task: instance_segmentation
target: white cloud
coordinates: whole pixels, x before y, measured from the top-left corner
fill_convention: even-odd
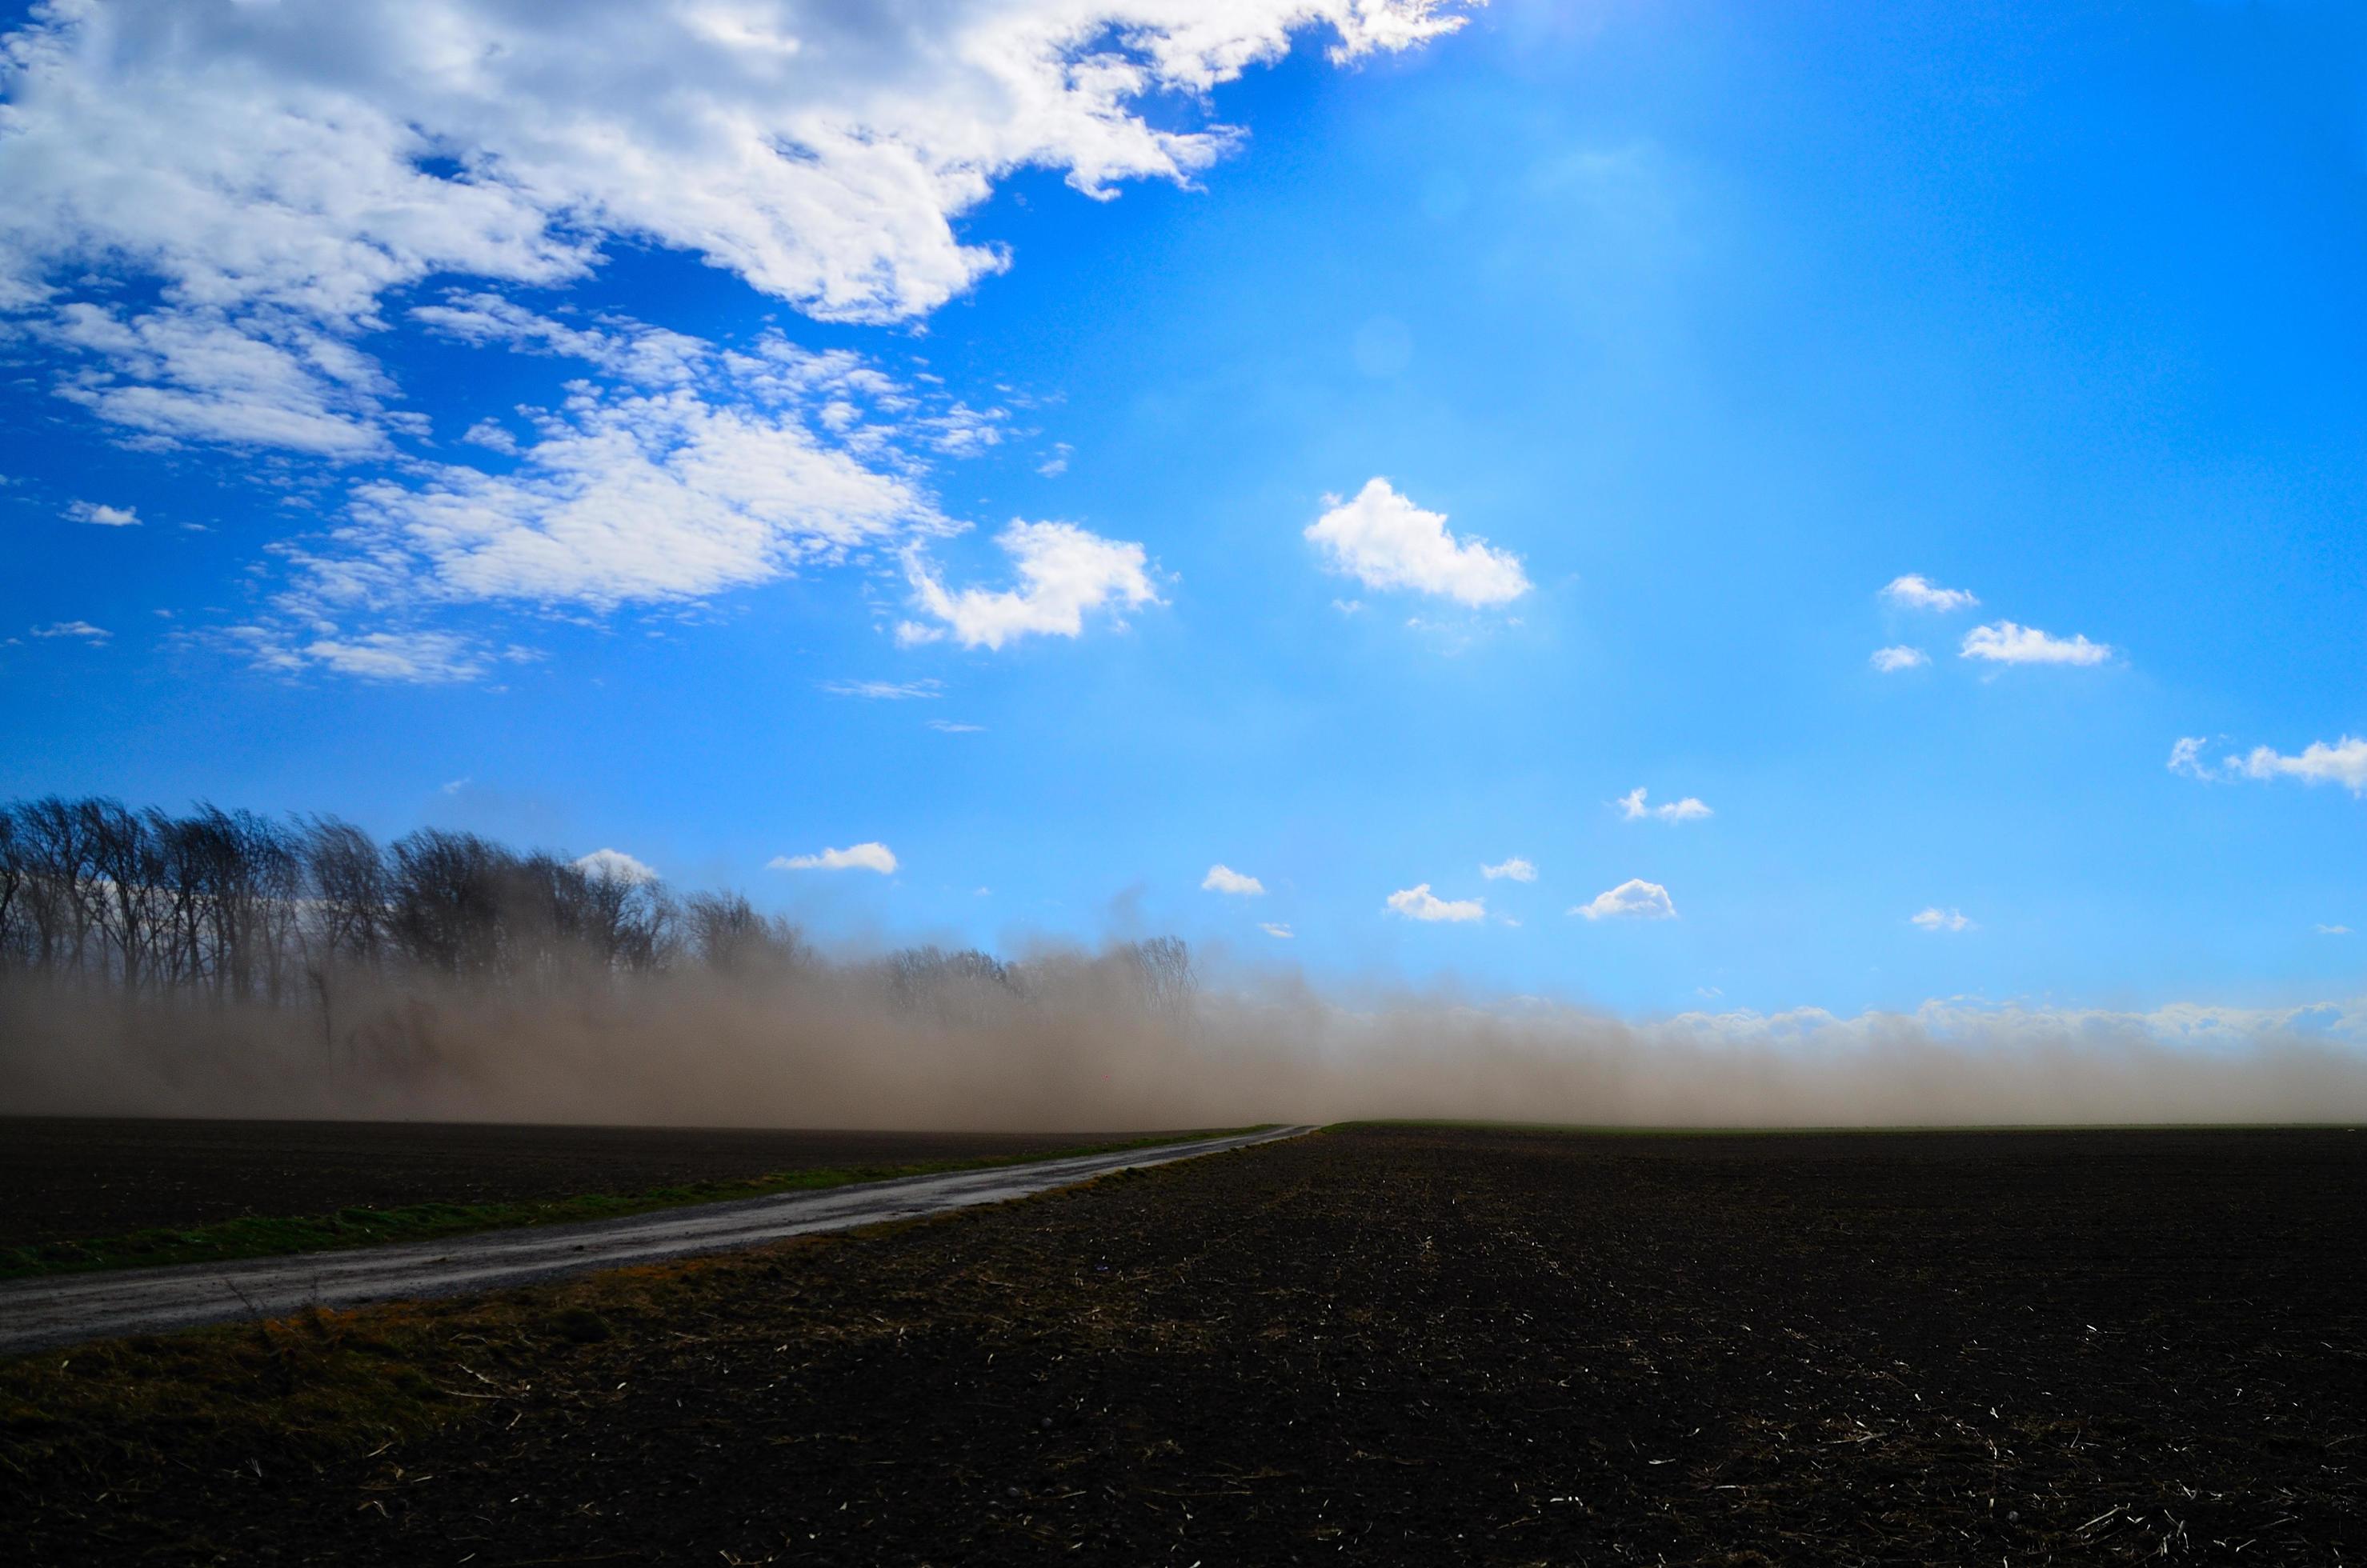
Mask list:
[[[2295,777],[2309,784],[2338,783],[2355,795],[2367,794],[2367,739],[2345,736],[2331,745],[2322,741],[2313,742],[2297,755],[2283,755],[2266,746],[2257,747],[2240,761],[2240,771],[2247,776],[2259,781]]]
[[[963,734],[982,732],[985,727],[977,724],[948,720],[941,718],[933,718],[926,721],[926,727],[940,733]]]
[[[2215,766],[2202,755],[2208,738],[2186,737],[2175,740],[2167,765],[2170,772],[2208,783],[2242,777],[2265,782],[2293,777],[2312,785],[2334,782],[2356,795],[2367,794],[2367,740],[2345,735],[2333,743],[2315,741],[2297,754],[2282,754],[2267,746],[2256,746],[2248,754],[2228,754]]]
[[[595,878],[633,885],[653,882],[659,879],[659,874],[651,867],[628,853],[610,848],[603,848],[575,860],[573,865]]]
[[[908,682],[893,682],[879,680],[836,680],[820,683],[820,689],[831,695],[889,701],[939,698],[943,694],[942,682],[933,678]]]
[[[1887,673],[1927,665],[1930,661],[1929,657],[1923,650],[1910,646],[1894,645],[1876,649],[1870,657],[1870,662],[1876,671]]]
[[[1297,34],[1328,28],[1335,62],[1415,47],[1464,21],[1428,0],[957,0],[917,13],[817,0],[552,9],[479,0],[298,0],[261,7],[68,0],[0,37],[6,96],[0,169],[0,314],[52,355],[58,393],[144,445],[210,442],[402,466],[372,479],[331,541],[299,553],[308,577],[255,648],[302,662],[297,631],[324,603],[430,598],[615,604],[701,596],[947,526],[918,486],[920,451],[958,457],[1005,439],[1004,411],[900,393],[844,352],[808,355],[803,376],[640,323],[519,307],[504,291],[564,289],[595,276],[610,246],[647,246],[695,257],[819,320],[886,322],[919,318],[1012,262],[1003,246],[964,242],[955,226],[1014,170],[1052,169],[1097,200],[1131,179],[1188,183],[1241,139],[1205,114],[1213,87],[1287,52]],[[527,439],[482,419],[461,440],[521,459],[512,477],[416,459],[398,443],[429,432],[368,345],[399,327],[515,352],[580,359],[594,374]],[[1023,601],[998,621],[993,600],[964,608],[1000,634],[1069,628],[1078,610]],[[391,304],[432,277],[462,287],[402,311]],[[1138,569],[1110,592],[1151,599]]]
[[[1961,932],[1974,928],[1974,922],[1955,908],[1942,909],[1935,906],[1928,908],[1910,918],[1910,923],[1926,931],[1936,932]]]
[[[1296,933],[1288,924],[1275,922],[1260,922],[1260,929],[1271,936],[1280,939],[1293,939]]]
[[[357,635],[317,637],[295,649],[272,649],[284,657],[291,654],[318,662],[340,673],[373,680],[418,683],[446,683],[472,680],[485,669],[484,656],[468,638],[454,633],[436,631],[381,631]],[[258,648],[259,661],[272,667],[289,667]]]
[[[1535,864],[1523,857],[1514,856],[1496,864],[1482,864],[1480,870],[1483,877],[1489,880],[1509,879],[1523,883],[1534,883],[1539,874]]]
[[[96,643],[105,642],[112,637],[111,631],[79,619],[54,623],[29,628],[30,635],[38,638],[51,638],[71,637]]]
[[[899,863],[896,856],[882,842],[867,841],[843,849],[827,848],[818,853],[794,856],[777,856],[768,863],[767,869],[786,871],[809,870],[865,870],[889,875],[897,871]]]
[[[40,299],[54,268],[113,254],[153,269],[172,297],[364,320],[381,293],[437,272],[549,284],[581,273],[602,237],[633,236],[694,254],[821,318],[881,321],[923,313],[1008,261],[1000,250],[960,243],[952,221],[988,196],[995,177],[1024,165],[1054,168],[1094,197],[1127,178],[1187,179],[1233,145],[1230,128],[1153,126],[1136,108],[1155,96],[1192,98],[1285,51],[1295,29],[1330,23],[1335,61],[1411,47],[1461,24],[1423,0],[1257,0],[1216,10],[1184,1],[934,6],[926,17],[822,4],[543,10],[467,0],[354,0],[221,12],[151,3],[61,6],[6,39],[14,75],[10,152],[0,155],[0,186],[11,190],[0,298]],[[447,174],[423,165],[435,154],[459,164]]]
[[[1976,606],[1980,603],[1977,597],[1968,591],[1938,587],[1919,574],[1906,574],[1895,579],[1880,591],[1881,597],[1900,607],[1945,613]]]
[[[1377,476],[1350,501],[1326,496],[1327,511],[1303,532],[1324,553],[1331,570],[1353,577],[1369,589],[1413,589],[1476,606],[1501,604],[1523,595],[1531,587],[1519,557],[1474,538],[1459,541],[1446,529],[1446,515],[1419,508]]]
[[[1631,879],[1599,895],[1589,903],[1574,908],[1569,912],[1593,920],[1610,918],[1631,918],[1654,919],[1676,918],[1677,913],[1665,886],[1639,879]]]
[[[2315,926],[2316,932],[2324,935],[2345,935],[2351,934],[2351,929],[2345,925],[2321,923]]]
[[[1073,449],[1070,443],[1057,441],[1053,446],[1052,455],[1038,464],[1036,470],[1039,475],[1048,478],[1058,477],[1065,472],[1069,467]]]
[[[1235,896],[1263,896],[1266,891],[1259,878],[1236,872],[1222,863],[1211,864],[1200,886],[1202,889]]]
[[[512,432],[494,419],[488,417],[475,422],[461,436],[461,441],[506,456],[517,456],[521,449],[519,442]]]
[[[2091,642],[2082,634],[2065,639],[2007,620],[1976,627],[1965,636],[1960,657],[2003,663],[2093,665],[2108,661],[2114,650],[2107,645]]]
[[[384,456],[390,449],[388,430],[416,425],[385,409],[394,388],[374,363],[345,341],[357,323],[331,327],[279,307],[236,320],[217,304],[190,302],[168,289],[166,306],[127,316],[117,304],[74,300],[53,304],[8,274],[17,256],[7,216],[0,213],[0,310],[12,304],[49,309],[31,322],[33,335],[67,356],[58,394],[145,441],[170,446],[189,441],[277,448],[341,461]],[[7,186],[11,154],[27,152],[24,137],[0,138],[0,188]]]
[[[1442,900],[1433,895],[1428,883],[1390,894],[1387,901],[1387,908],[1409,919],[1429,922],[1444,921],[1452,922],[1473,921],[1485,919],[1484,899]]]
[[[627,382],[649,387],[687,382],[697,377],[710,346],[700,339],[629,320],[611,319],[589,327],[580,327],[541,315],[498,295],[456,289],[448,292],[443,304],[413,307],[408,316],[437,334],[478,346],[498,345],[522,353],[559,355],[585,361]]]
[[[1676,801],[1655,806],[1647,806],[1647,790],[1640,785],[1615,802],[1625,820],[1656,819],[1672,824],[1706,818],[1714,815],[1713,810],[1698,798],[1689,796]]]
[[[421,464],[402,479],[375,479],[356,487],[350,523],[331,550],[306,556],[317,590],[337,598],[365,578],[381,592],[421,579],[429,593],[447,598],[573,601],[602,609],[628,602],[692,598],[770,580],[797,567],[838,562],[852,549],[942,524],[933,504],[907,480],[824,445],[793,415],[713,402],[692,389],[607,395],[581,383],[561,411],[546,416],[512,472],[494,476],[461,464]]]
[[[898,626],[900,642],[933,641],[948,632],[964,646],[1000,649],[1007,642],[1031,633],[1079,637],[1086,612],[1106,608],[1129,608],[1160,602],[1146,570],[1147,558],[1142,545],[1107,539],[1068,523],[1014,521],[995,541],[1012,558],[1023,585],[1014,590],[993,591],[973,588],[949,592],[916,556],[908,561],[908,573],[921,609],[944,624],[945,631],[910,621]]]
[[[2353,998],[2273,1009],[2252,1009],[2175,1001],[2145,1012],[1949,999],[1930,999],[1909,1012],[1869,1010],[1846,1019],[1815,1007],[1766,1014],[1749,1010],[1677,1015],[1664,1027],[1675,1038],[1733,1045],[1816,1045],[1859,1049],[1897,1040],[1904,1028],[1920,1029],[1931,1040],[1970,1052],[1982,1077],[1994,1080],[2001,1051],[2047,1062],[2053,1069],[2074,1058],[2063,1047],[2157,1046],[2213,1055],[2224,1062],[2235,1053],[2268,1045],[2338,1042],[2354,1047],[2367,1043],[2367,1000]],[[2060,1112],[2063,1078],[2052,1073],[2033,1075],[2033,1109],[2050,1100]],[[1928,1058],[1918,1054],[1916,1095],[1928,1104]],[[2164,1064],[2150,1050],[2136,1060],[2150,1076]],[[2159,1121],[2201,1119],[2191,1113],[2151,1117]]]
[[[76,500],[67,508],[67,515],[72,520],[83,524],[113,527],[139,525],[141,521],[135,509]]]

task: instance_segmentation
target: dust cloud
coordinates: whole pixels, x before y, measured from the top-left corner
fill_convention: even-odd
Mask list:
[[[1690,1015],[1641,1022],[1534,1000],[1493,1006],[1421,993],[1330,995],[1288,970],[1147,980],[1138,943],[1046,950],[1008,966],[820,956],[737,973],[697,967],[522,987],[361,972],[322,981],[309,1004],[235,1002],[16,976],[0,984],[0,1112],[1009,1131],[1203,1127],[1278,1121],[1430,1118],[1637,1126],[1955,1125],[2367,1121],[2367,1054],[2356,1042],[2357,1011],[2244,1012],[2186,1007],[2145,1014],[1933,1005],[1913,1014]]]

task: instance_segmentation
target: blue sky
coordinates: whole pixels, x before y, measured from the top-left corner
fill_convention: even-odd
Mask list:
[[[247,10],[75,4],[12,19],[0,156],[0,513],[15,567],[0,583],[0,789],[339,812],[385,835],[433,822],[578,852],[614,847],[685,885],[733,885],[836,937],[985,943],[1153,929],[1327,979],[1548,994],[1630,1012],[1906,1009],[1945,996],[2078,1008],[2289,1007],[2350,996],[2367,922],[2367,28],[2333,4],[1319,6],[952,6],[924,26],[781,6],[596,7],[564,39],[491,6]],[[885,845],[895,871],[771,863]],[[1263,891],[1204,887],[1220,864]],[[428,38],[481,45],[481,70]]]

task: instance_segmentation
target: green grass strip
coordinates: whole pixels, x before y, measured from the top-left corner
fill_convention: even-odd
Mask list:
[[[628,1194],[592,1193],[543,1201],[513,1201],[470,1204],[432,1202],[386,1209],[350,1207],[330,1214],[292,1217],[247,1216],[188,1228],[151,1228],[103,1238],[0,1247],[0,1280],[207,1262],[426,1240],[486,1230],[617,1218],[657,1210],[949,1171],[998,1168],[1226,1136],[1256,1129],[1238,1128],[1173,1134],[1055,1150],[899,1165],[800,1168],[756,1177],[690,1183]]]

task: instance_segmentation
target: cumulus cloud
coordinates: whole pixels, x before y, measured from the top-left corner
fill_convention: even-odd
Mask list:
[[[2167,765],[2170,772],[2207,783],[2239,778],[2266,782],[2291,778],[2311,784],[2336,783],[2356,795],[2367,794],[2367,740],[2345,735],[2334,742],[2315,741],[2296,754],[2283,754],[2268,746],[2255,746],[2248,753],[2225,755],[2216,765],[2203,756],[2207,737],[2182,737],[2174,741]]]
[[[1479,920],[1485,918],[1484,901],[1480,899],[1443,900],[1433,895],[1428,883],[1390,894],[1386,901],[1387,909],[1406,918],[1425,922],[1460,922]]]
[[[1575,907],[1569,912],[1593,920],[1613,918],[1630,918],[1654,919],[1675,918],[1677,913],[1665,886],[1639,879],[1631,879],[1599,895],[1589,903]]]
[[[1263,896],[1266,891],[1259,878],[1236,872],[1222,863],[1211,864],[1200,886],[1204,889],[1232,896]]]
[[[1247,0],[1215,10],[1182,0],[958,0],[921,13],[796,0],[773,5],[515,6],[491,0],[301,0],[259,7],[75,0],[41,8],[0,39],[6,123],[0,153],[0,313],[52,356],[56,391],[141,444],[212,443],[381,466],[328,543],[299,553],[309,576],[258,648],[344,669],[334,649],[310,656],[296,633],[328,601],[383,607],[406,595],[610,605],[706,595],[946,527],[917,484],[916,452],[959,457],[1004,439],[1004,411],[882,392],[858,366],[832,387],[663,330],[571,310],[538,315],[511,297],[581,285],[617,244],[691,255],[818,320],[887,322],[920,318],[1013,259],[955,231],[1009,172],[1049,168],[1097,200],[1136,179],[1187,183],[1238,143],[1238,131],[1205,118],[1210,90],[1325,28],[1335,62],[1415,47],[1463,24],[1434,0]],[[526,437],[481,419],[461,439],[520,461],[500,479],[405,449],[429,429],[371,349],[397,327],[494,350],[580,360],[590,375]],[[1066,629],[1076,610],[1026,602],[967,605],[986,646],[1020,630]],[[459,282],[438,299],[397,305],[431,278]]]
[[[2110,646],[2090,641],[2083,634],[2064,638],[2006,620],[1978,626],[1967,633],[1962,645],[1961,657],[2000,663],[2031,664],[2097,665],[2107,661],[2114,651]]]
[[[117,527],[139,525],[141,521],[135,509],[76,500],[67,508],[67,516],[74,522],[101,526]]]
[[[493,418],[488,417],[476,421],[462,434],[461,441],[506,456],[516,456],[521,448],[515,435],[507,428]]]
[[[13,197],[0,223],[0,302],[37,303],[60,288],[58,275],[100,257],[119,258],[159,277],[169,300],[351,323],[369,321],[383,293],[436,274],[548,285],[582,276],[612,235],[693,254],[819,318],[884,321],[924,313],[1009,261],[1001,250],[960,242],[952,225],[1013,169],[1046,166],[1096,198],[1133,178],[1186,181],[1232,146],[1234,131],[1139,112],[1152,98],[1193,100],[1287,49],[1294,30],[1329,24],[1335,62],[1409,48],[1462,25],[1429,0],[1256,0],[1215,11],[1182,1],[946,5],[923,16],[812,2],[755,6],[518,8],[487,0],[350,0],[222,10],[130,1],[55,6],[6,39],[13,103],[0,179]]]
[[[854,549],[941,524],[934,504],[910,481],[823,443],[797,417],[758,407],[719,404],[691,389],[608,394],[581,383],[561,409],[545,417],[512,472],[493,475],[462,464],[420,465],[403,475],[356,486],[349,525],[330,550],[306,555],[315,591],[340,597],[365,581],[384,593],[415,582],[440,598],[576,602],[595,607],[697,597],[763,581],[801,566],[837,562]]]
[[[1904,645],[1894,645],[1876,649],[1870,657],[1872,667],[1878,671],[1888,673],[1927,665],[1930,661],[1928,654],[1917,648]]]
[[[2295,778],[2310,784],[2337,783],[2355,795],[2367,794],[2367,739],[2345,736],[2331,744],[2322,741],[2313,742],[2297,755],[2281,754],[2266,745],[2257,747],[2239,761],[2229,759],[2245,776],[2258,780]]]
[[[1260,922],[1260,929],[1271,936],[1280,939],[1289,940],[1295,937],[1295,932],[1288,924],[1275,922]]]
[[[602,848],[577,859],[572,864],[594,878],[630,885],[638,885],[659,880],[659,874],[654,869],[630,854],[610,848]]]
[[[1980,601],[1970,591],[1938,587],[1919,574],[1906,574],[1895,579],[1880,591],[1880,596],[1891,604],[1901,607],[1945,613],[1976,606]]]
[[[97,643],[108,641],[112,636],[111,631],[83,620],[78,619],[53,623],[30,628],[30,635],[38,638],[74,638]]]
[[[1513,856],[1495,864],[1482,864],[1479,871],[1487,880],[1509,879],[1523,883],[1532,883],[1536,880],[1538,873],[1534,863],[1523,857]]]
[[[1625,820],[1655,819],[1673,824],[1706,818],[1714,815],[1713,810],[1698,798],[1688,797],[1657,806],[1647,805],[1647,790],[1639,785],[1615,803]]]
[[[826,848],[818,853],[792,856],[777,856],[768,863],[767,869],[785,871],[820,870],[864,870],[889,875],[898,871],[898,859],[888,847],[877,841],[866,841],[844,849]]]
[[[936,640],[949,634],[965,647],[1000,649],[1008,642],[1031,634],[1079,637],[1086,613],[1108,608],[1126,609],[1160,602],[1148,573],[1144,546],[1104,538],[1069,523],[1014,521],[995,540],[1012,559],[1022,583],[1017,589],[992,591],[977,588],[949,591],[917,555],[908,560],[908,574],[920,607],[942,626],[907,621],[899,626],[899,640],[907,644]]]
[[[1910,918],[1910,923],[1921,930],[1931,932],[1961,932],[1974,928],[1974,923],[1959,910],[1952,908],[1945,910],[1935,906],[1928,908]]]
[[[1371,589],[1409,589],[1445,597],[1473,607],[1505,604],[1526,593],[1531,588],[1519,556],[1489,547],[1478,538],[1459,540],[1447,529],[1445,514],[1420,509],[1382,478],[1375,477],[1350,501],[1327,495],[1324,513],[1303,533],[1323,554],[1331,570],[1353,577]]]

